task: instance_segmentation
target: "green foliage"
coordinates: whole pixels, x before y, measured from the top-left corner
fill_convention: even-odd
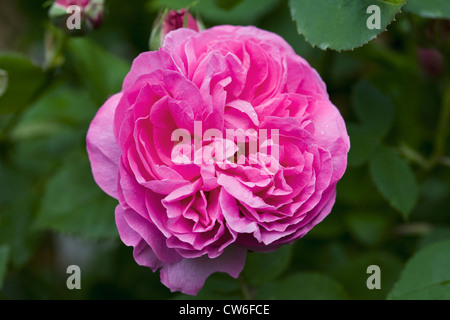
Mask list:
[[[391,23],[395,16],[406,2],[406,0],[385,1],[379,0],[363,0],[355,1],[341,0],[337,1],[333,0],[316,1],[312,0],[290,0],[289,2],[293,19],[296,21],[298,32],[304,35],[307,41],[314,45],[324,50],[328,48],[338,50],[346,50],[355,48],[363,45],[374,38],[380,33]],[[366,25],[369,14],[365,13],[370,5],[377,5],[380,9],[381,20],[380,23],[380,29],[369,29]]]
[[[231,9],[243,1],[244,0],[214,0],[214,1],[218,7],[223,8],[221,9],[229,10]]]
[[[257,299],[264,299],[297,300],[344,300],[348,299],[348,296],[342,287],[338,283],[328,276],[326,275],[315,273],[297,273],[288,276],[280,280],[266,283],[262,285],[257,295]]]
[[[348,162],[348,166],[359,166],[368,162],[380,144],[379,140],[370,129],[370,128],[366,126],[353,123],[349,123],[347,126],[347,130],[349,135],[351,139],[351,148],[349,153]]]
[[[42,85],[45,80],[45,76],[43,70],[32,63],[24,56],[13,54],[0,54],[0,69],[4,70],[0,87],[4,93],[0,97],[0,115],[19,112],[26,106],[33,97],[36,92]],[[25,81],[25,79],[33,79],[33,81]],[[7,76],[4,75],[6,71]],[[6,78],[7,80],[7,87],[6,84]]]
[[[194,1],[192,0],[157,0],[151,3],[151,8],[158,10],[159,9],[167,7],[177,9],[185,7],[189,7],[192,12],[198,12],[202,20],[203,20],[210,25],[221,24],[246,25],[250,25],[254,24],[265,15],[269,13],[276,5],[278,1],[276,0],[259,0],[255,7],[255,0],[229,1],[205,0]],[[226,3],[226,7],[222,4]]]
[[[354,258],[350,259],[339,265],[331,271],[332,276],[341,283],[352,299],[363,300],[378,300],[385,299],[397,280],[403,267],[403,263],[398,257],[391,253],[382,251],[368,251],[370,252],[360,254]],[[380,269],[380,289],[375,289],[369,290],[366,284],[367,279],[371,274],[366,272],[370,265],[377,265]]]
[[[368,246],[374,246],[380,244],[387,239],[392,227],[392,220],[389,216],[387,217],[378,211],[364,211],[360,212],[349,212],[345,217],[345,224],[350,234],[358,241],[362,244]]]
[[[85,135],[85,130],[90,121],[95,114],[96,108],[89,98],[85,91],[66,85],[57,84],[42,95],[40,99],[31,105],[28,110],[23,116],[21,120],[12,133],[13,138],[20,140],[25,139],[35,139],[41,137],[52,137],[61,136],[65,132],[69,132],[72,136],[75,131],[78,131],[79,136]]]
[[[4,70],[0,70],[0,98],[3,95],[7,88],[8,82],[8,73]]]
[[[243,274],[243,276],[248,284],[253,285],[260,285],[276,278],[288,268],[292,253],[292,246],[284,246],[273,252],[269,253],[260,253],[252,252],[248,254],[245,268]]]
[[[352,105],[355,111],[356,115],[360,119],[360,124],[349,123],[348,127],[348,131],[351,138],[352,147],[349,154],[349,165],[357,166],[366,163],[373,155],[379,146],[382,138],[386,135],[392,124],[394,113],[394,107],[390,98],[384,94],[378,89],[366,81],[362,81],[355,86],[352,96]]]
[[[36,242],[39,236],[32,232],[32,227],[33,215],[32,211],[34,190],[32,183],[25,173],[10,165],[0,163],[0,245],[7,246],[14,253],[11,257],[11,261],[14,266],[23,266],[32,254],[36,246]]]
[[[0,290],[2,287],[4,278],[7,272],[7,270],[9,259],[9,247],[5,245],[1,245],[3,246],[0,246]]]
[[[437,242],[445,240],[450,239],[450,227],[446,226],[440,226],[433,229],[422,237],[419,242],[418,247],[420,249]]]
[[[391,149],[384,147],[379,147],[370,162],[370,173],[373,180],[378,189],[381,193],[389,202],[392,206],[400,211],[405,219],[408,219],[410,213],[417,201],[418,193],[418,186],[414,175],[407,162]]]
[[[376,138],[384,137],[392,124],[394,113],[394,107],[391,99],[369,83],[364,81],[355,86],[353,96],[353,104],[356,114],[364,127],[366,127],[371,134]]]
[[[421,0],[409,0],[405,6],[405,11],[411,12],[419,15],[423,17],[432,18],[443,18],[450,19],[450,6],[447,0],[429,0],[425,1]]]
[[[116,205],[116,201],[110,198],[100,190],[93,180],[87,155],[83,153],[71,156],[66,159],[59,170],[49,179],[43,196],[40,209],[36,218],[36,227],[41,228],[46,228],[63,233],[74,234],[80,235],[88,239],[109,238],[115,238],[118,234],[115,225],[113,212]]]
[[[409,260],[401,274],[400,278],[387,298],[397,300],[405,300],[409,299],[416,300],[428,299],[433,300],[439,299],[444,300],[450,299],[450,241],[446,240],[428,246],[419,251]]]
[[[356,166],[369,163],[369,170],[372,180],[379,191],[391,205],[402,213],[404,219],[408,219],[409,215],[416,204],[419,191],[419,187],[413,172],[408,163],[402,158],[392,149],[383,145],[383,139],[389,132],[394,120],[394,106],[390,97],[383,93],[378,89],[365,80],[355,85],[352,96],[352,104],[356,116],[359,120],[359,124],[349,123],[348,129],[352,145],[349,155],[349,165]]]
[[[93,100],[99,105],[103,103],[108,97],[120,91],[124,77],[129,72],[131,65],[127,62],[114,55],[110,54],[104,49],[100,47],[93,42],[82,38],[71,38],[68,44],[69,57],[73,60],[72,62],[75,70],[90,94]]]
[[[48,26],[47,13],[38,2],[18,0],[19,7],[10,7],[12,20],[30,22],[16,29],[0,21],[0,48],[8,49],[0,53],[0,298],[15,299],[352,299],[450,299],[450,236],[449,103],[450,82],[448,68],[450,49],[447,31],[450,7],[445,0],[348,1],[272,0],[136,0],[132,7],[122,0],[107,0],[104,25],[86,38],[68,37]],[[166,7],[178,9],[188,7],[209,27],[221,24],[255,25],[280,35],[317,70],[326,83],[331,100],[344,117],[351,142],[347,171],[338,183],[336,202],[331,213],[300,240],[271,252],[249,252],[244,270],[236,280],[223,272],[211,275],[196,297],[173,293],[161,284],[159,273],[137,265],[132,258],[132,250],[119,240],[114,220],[114,211],[117,201],[107,196],[94,182],[86,152],[86,134],[90,123],[99,108],[109,96],[119,91],[134,58],[147,48],[152,24],[158,10]],[[67,291],[65,268],[70,264],[80,264],[83,274],[82,291]],[[434,48],[444,59],[442,67],[428,60],[438,71],[431,74],[427,63],[417,57],[422,48]],[[371,30],[366,27],[368,5],[378,5],[381,10],[381,30]],[[369,265],[378,265],[381,271],[381,289],[367,289]],[[3,34],[14,34],[16,41],[3,41]]]

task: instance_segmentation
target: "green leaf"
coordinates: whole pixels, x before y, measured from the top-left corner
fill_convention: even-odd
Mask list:
[[[445,240],[426,247],[415,254],[407,263],[398,281],[389,295],[387,299],[398,300],[405,300],[409,299],[416,300],[446,300],[450,299],[450,240]]]
[[[434,243],[444,240],[450,239],[450,227],[448,226],[437,226],[434,228],[429,232],[422,236],[418,244],[418,248],[422,249]]]
[[[347,50],[359,47],[376,37],[379,33],[383,32],[406,2],[406,0],[324,0],[320,1],[310,0],[289,0],[292,18],[296,21],[298,32],[304,35],[307,41],[311,43],[313,46],[317,46],[324,50],[328,48],[336,50]],[[369,29],[367,26],[367,20],[371,17],[372,13],[367,13],[367,8],[372,5],[377,5],[380,9],[380,29]]]
[[[348,157],[348,162],[349,166],[359,166],[365,164],[371,157],[380,144],[379,140],[375,137],[371,129],[366,126],[350,123],[347,126],[347,130],[350,137],[351,145]]]
[[[159,10],[169,8],[167,9],[179,10],[185,8],[189,8],[198,4],[198,0],[154,0],[148,2],[148,6],[150,10],[157,11]]]
[[[8,84],[8,73],[4,70],[0,70],[0,98],[3,95],[7,88]]]
[[[250,252],[247,257],[246,266],[243,273],[245,280],[251,285],[259,285],[272,280],[279,276],[288,267],[292,254],[292,245],[285,245],[273,252],[268,253]]]
[[[219,7],[226,10],[229,10],[233,8],[237,5],[243,1],[244,0],[214,0],[214,3]]]
[[[404,9],[409,12],[420,15],[420,16],[428,18],[437,18],[450,19],[450,6],[448,0],[409,0],[407,4],[405,5]]]
[[[21,171],[29,177],[33,177],[44,182],[67,157],[62,155],[70,154],[74,148],[84,148],[86,134],[89,124],[98,108],[93,103],[86,92],[68,85],[55,84],[32,105],[26,111],[21,117],[20,121],[11,132],[11,137],[15,147],[11,153],[12,161],[19,166]]]
[[[340,216],[336,215],[329,215],[326,219],[314,227],[307,235],[308,239],[315,239],[328,240],[335,239],[339,237],[345,233],[345,230]]]
[[[283,279],[265,284],[260,289],[257,294],[256,299],[262,299],[279,300],[283,299],[288,300],[345,300],[349,297],[340,284],[327,275],[312,273],[295,273]]]
[[[93,179],[89,162],[86,154],[77,153],[67,158],[60,169],[48,181],[39,212],[36,218],[36,227],[40,229],[42,228],[49,229],[59,232],[79,235],[87,239],[108,238],[115,238],[117,234],[114,218],[114,209],[117,204],[115,200],[107,196],[96,184]]]
[[[380,192],[391,205],[402,213],[404,219],[407,220],[411,211],[415,206],[419,192],[419,188],[414,175],[407,162],[391,149],[386,147],[380,147],[372,158],[369,163],[369,169],[372,179]]]
[[[377,188],[373,182],[369,172],[366,167],[352,167],[347,169],[346,173],[340,181],[338,187],[337,202],[351,206],[360,206],[364,207],[371,206],[376,206],[383,202],[383,198],[381,194],[377,192]]]
[[[19,267],[26,263],[32,254],[37,244],[40,235],[32,231],[33,215],[33,211],[34,191],[32,181],[21,169],[18,169],[0,162],[0,244],[7,244],[14,253],[11,257],[11,262],[15,267]]]
[[[355,86],[352,98],[353,106],[357,115],[363,124],[373,136],[378,137],[383,137],[388,131],[392,124],[394,113],[394,106],[392,100],[375,87],[366,81],[362,81]],[[363,134],[367,135],[370,133],[365,133]]]
[[[255,25],[261,17],[267,14],[277,6],[278,2],[277,0],[259,0],[257,5],[255,5],[255,0],[241,0],[243,1],[233,0],[234,1],[239,2],[230,8],[224,9],[218,6],[217,5],[216,0],[203,0],[199,1],[191,0],[156,0],[150,3],[151,8],[156,9],[170,8],[177,9],[189,7],[191,12],[198,12],[202,19],[212,25],[226,24],[243,25]],[[218,0],[221,2],[231,4],[231,1]]]
[[[223,273],[215,273],[207,278],[204,285],[197,295],[178,294],[175,299],[184,300],[208,300],[229,299],[233,299],[233,300],[241,298],[240,289],[238,280],[233,278],[227,274]]]
[[[130,70],[131,65],[126,61],[110,53],[105,49],[85,38],[74,38],[68,42],[69,56],[72,59],[73,67],[78,74],[83,84],[85,85],[93,99],[98,104],[102,104],[107,98],[121,90],[123,81],[126,75]]]
[[[282,37],[289,45],[291,45],[295,52],[304,58],[313,66],[319,66],[325,53],[318,48],[313,48],[303,37],[299,37],[295,23],[293,23],[288,6],[281,6],[274,10],[270,14],[270,19],[262,19],[260,25],[261,28],[275,33]]]
[[[229,10],[224,10],[216,6],[213,0],[202,0],[195,8],[199,13],[203,20],[215,25],[220,24],[249,25],[256,25],[262,17],[272,11],[277,6],[278,2],[277,0],[258,0],[258,4],[256,6],[254,0],[244,0]]]
[[[364,211],[360,212],[352,212],[348,213],[345,217],[345,221],[347,228],[352,236],[360,242],[365,245],[370,246],[376,245],[382,242],[388,235],[389,230],[391,226],[391,222],[389,218],[384,215],[383,216],[383,212],[371,211]]]
[[[0,95],[0,115],[17,112],[21,111],[23,107],[27,106],[32,98],[41,87],[45,80],[45,74],[41,68],[36,66],[27,58],[21,55],[7,54],[2,54],[0,57],[0,68],[3,72],[3,76],[0,79],[0,89],[6,89],[2,95]],[[7,88],[4,87],[7,78]],[[5,71],[7,75],[5,79]]]
[[[6,276],[8,264],[9,262],[9,250],[10,252],[9,246],[5,245],[1,245],[0,248],[0,289],[2,288],[3,284],[4,277]]]
[[[339,282],[353,299],[366,300],[376,300],[385,299],[398,279],[403,267],[403,263],[398,257],[387,251],[376,251],[374,252],[357,252],[343,263],[338,265],[333,265],[330,269],[330,275]],[[367,273],[367,268],[372,265],[377,265],[380,269],[380,289],[369,289],[366,282],[372,273]]]
[[[98,109],[92,102],[87,94],[83,91],[77,88],[64,84],[57,84],[41,96],[40,99],[30,106],[15,129],[12,134],[13,138],[20,139],[34,138],[54,134],[59,134],[63,131],[71,130],[72,133],[74,129],[81,128],[84,136],[90,122]]]

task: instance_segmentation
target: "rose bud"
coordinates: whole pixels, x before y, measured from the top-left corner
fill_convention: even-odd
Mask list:
[[[174,30],[181,28],[186,28],[191,29],[195,31],[199,31],[202,29],[202,25],[199,19],[195,19],[185,8],[180,10],[166,10],[159,14],[158,18],[155,21],[152,31],[150,41],[150,49],[155,50],[159,49],[163,44],[165,38],[168,33]]]
[[[49,16],[53,24],[65,30],[68,34],[75,35],[84,35],[89,33],[100,26],[103,18],[104,0],[56,0],[52,5],[49,11]]]
[[[429,78],[434,78],[438,77],[443,74],[444,70],[444,59],[442,54],[439,50],[432,48],[418,48],[418,55],[419,63],[425,75]]]
[[[426,37],[431,41],[443,44],[450,36],[450,21],[446,20],[432,19],[429,24],[425,31]]]

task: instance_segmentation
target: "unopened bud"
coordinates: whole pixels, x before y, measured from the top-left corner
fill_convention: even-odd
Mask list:
[[[438,77],[442,75],[444,71],[444,58],[441,52],[434,48],[419,48],[418,51],[418,57],[420,65],[425,75],[430,78],[434,78]]]
[[[194,18],[185,8],[180,10],[166,10],[161,12],[158,17],[155,21],[151,35],[150,40],[150,50],[156,50],[161,47],[167,34],[172,31],[181,28],[186,28],[191,29],[195,31],[199,31],[203,29],[202,24],[199,20]]]
[[[103,18],[104,4],[104,0],[56,0],[52,5],[49,11],[49,16],[52,22],[57,26],[65,30],[68,34],[75,35],[84,35],[89,33],[100,26]]]

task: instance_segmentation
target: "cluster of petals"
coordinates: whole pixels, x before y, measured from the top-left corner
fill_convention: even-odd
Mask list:
[[[346,169],[349,140],[343,119],[337,108],[330,102],[325,85],[316,71],[278,35],[250,26],[218,26],[199,32],[184,28],[170,32],[159,50],[140,54],[135,60],[129,73],[124,80],[122,91],[109,98],[99,110],[91,124],[87,138],[87,147],[95,180],[104,191],[119,201],[115,214],[119,234],[124,244],[134,247],[134,258],[138,264],[160,271],[162,283],[173,291],[196,294],[211,273],[225,272],[236,278],[242,270],[248,251],[270,251],[302,237],[329,214],[335,201],[337,183]],[[186,162],[173,160],[174,141],[171,136],[175,130],[182,129],[192,134],[192,144],[196,143],[193,124],[201,122],[203,133],[212,128],[224,133],[223,138],[203,141],[197,150],[223,161]],[[236,132],[269,132],[263,137],[255,136],[259,146],[265,145],[269,152],[249,152],[235,141],[226,139],[226,129]],[[277,132],[277,157],[271,155],[271,132]],[[223,153],[210,151],[216,142],[225,146]]]

